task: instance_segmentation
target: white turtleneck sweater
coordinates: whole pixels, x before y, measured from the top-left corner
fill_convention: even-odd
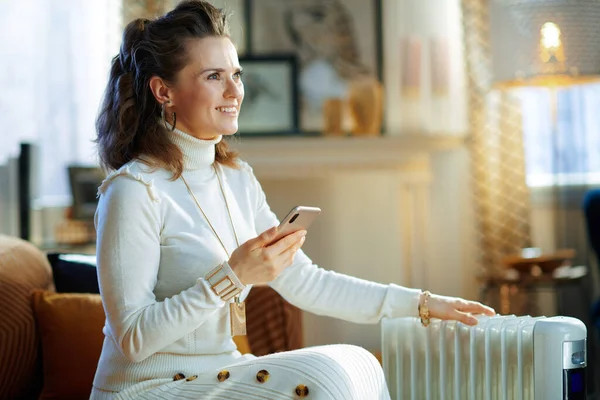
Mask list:
[[[239,361],[241,357],[230,334],[229,307],[212,292],[204,276],[228,257],[181,179],[171,180],[171,173],[161,169],[152,169],[138,161],[132,161],[108,176],[99,189],[100,198],[95,220],[97,231],[97,259],[101,294],[106,314],[105,339],[94,383],[95,388],[110,391],[120,391],[139,382],[155,379],[171,379],[176,372],[193,375]],[[313,264],[303,252],[299,251],[292,265],[282,272],[270,285],[292,304],[306,311],[361,323],[377,323],[382,317],[417,316],[418,290],[404,288],[393,284],[383,285],[328,271]],[[221,137],[211,141],[199,140],[176,129],[171,138],[182,149],[184,156],[184,176],[230,254],[237,247],[225,204],[213,167],[216,145]],[[261,187],[248,164],[240,160],[240,169],[218,166],[235,226],[241,244],[279,223],[267,204]],[[248,295],[249,286],[241,297]]]

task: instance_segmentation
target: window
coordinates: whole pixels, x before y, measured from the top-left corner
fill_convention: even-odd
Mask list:
[[[519,90],[522,103],[524,140],[527,174],[527,184],[531,187],[542,187],[554,185],[577,185],[600,184],[600,84],[590,84],[554,90],[538,88],[528,88]],[[557,111],[553,119],[553,107]]]
[[[26,141],[34,143],[38,149],[38,189],[36,194],[43,198],[58,196],[70,200],[66,165],[73,164],[96,165],[97,161],[93,140],[95,136],[95,119],[107,80],[111,57],[118,53],[121,27],[121,0],[21,0],[0,2],[0,86],[3,92],[0,101],[0,164],[18,154],[19,142]]]

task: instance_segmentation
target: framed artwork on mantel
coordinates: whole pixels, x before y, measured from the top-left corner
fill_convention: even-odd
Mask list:
[[[240,57],[240,64],[242,68],[245,94],[239,117],[239,132],[243,135],[281,135],[298,133],[298,105],[297,68],[296,56],[293,54],[283,55]]]
[[[328,98],[343,98],[347,96],[350,81],[366,75],[376,77],[381,80],[382,73],[381,50],[381,0],[248,0],[249,6],[248,48],[252,55],[264,55],[290,52],[296,54],[298,61],[298,73],[300,128],[302,132],[322,132],[324,126],[323,119],[323,105]]]
[[[467,114],[467,87],[462,35],[461,4],[459,0],[405,0],[385,2],[385,9],[383,15],[383,24],[385,31],[385,48],[386,116],[386,133],[397,135],[408,134],[447,135],[463,135],[468,131]]]

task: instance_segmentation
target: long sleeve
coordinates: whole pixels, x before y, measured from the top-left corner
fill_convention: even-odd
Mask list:
[[[153,291],[157,283],[161,249],[160,236],[161,229],[159,200],[153,197],[149,184],[126,174],[112,178],[103,185],[95,220],[97,231],[97,258],[101,293],[107,320],[105,332],[130,361],[140,362],[196,329],[226,304],[212,292],[205,279],[198,279],[192,287],[162,301],[157,301]]]
[[[384,317],[417,316],[420,290],[406,288],[393,284],[385,285],[326,270],[317,266],[300,250],[295,257],[293,264],[281,273],[270,285],[274,289],[278,292],[290,303],[304,310],[317,314],[338,318],[357,323],[377,323]],[[278,225],[279,221],[268,205],[263,191],[259,183],[251,172],[256,204],[255,224],[257,232],[261,232],[273,226]]]

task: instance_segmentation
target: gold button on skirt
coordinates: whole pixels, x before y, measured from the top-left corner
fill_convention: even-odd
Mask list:
[[[176,381],[180,380],[185,379],[185,375],[181,373],[178,373],[174,375],[173,380]]]
[[[299,384],[295,389],[295,394],[300,397],[307,397],[309,393],[309,391],[308,387],[302,384]]]
[[[257,373],[256,378],[259,383],[263,383],[267,382],[270,376],[269,372],[265,370],[262,370]]]
[[[225,370],[218,372],[217,378],[219,382],[223,382],[227,380],[230,376],[230,375],[229,371]]]

